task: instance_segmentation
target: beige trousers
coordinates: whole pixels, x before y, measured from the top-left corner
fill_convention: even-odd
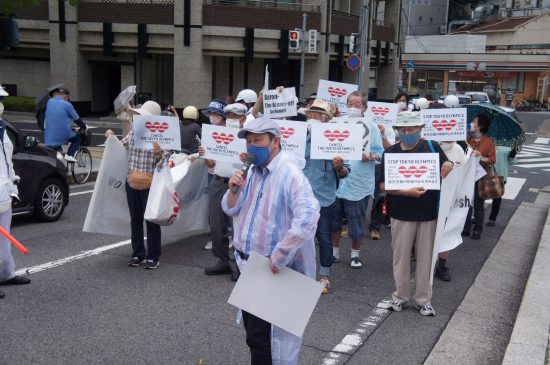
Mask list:
[[[410,256],[414,245],[415,249],[416,263],[415,283],[416,289],[414,297],[416,304],[423,306],[431,303],[432,295],[432,287],[430,283],[431,264],[437,220],[423,222],[409,221],[403,221],[392,218],[391,224],[393,259],[393,272],[396,290],[392,295],[393,299],[408,301],[410,298]]]

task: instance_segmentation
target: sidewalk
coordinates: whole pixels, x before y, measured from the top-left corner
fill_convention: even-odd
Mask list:
[[[510,220],[503,234],[458,308],[457,309],[424,364],[543,364],[548,344],[548,329],[550,322],[550,313],[547,308],[550,297],[550,268],[547,264],[550,259],[550,231],[548,217],[550,205],[550,187],[541,190],[535,203],[522,203]]]

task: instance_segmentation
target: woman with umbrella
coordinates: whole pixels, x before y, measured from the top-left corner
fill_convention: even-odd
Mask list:
[[[491,138],[487,135],[491,122],[488,116],[484,114],[478,114],[473,120],[470,127],[471,135],[468,140],[468,144],[473,150],[472,155],[476,157],[481,157],[480,162],[488,174],[490,168],[496,161],[496,157],[495,146]],[[476,180],[474,192],[474,206],[473,208],[475,221],[473,231],[471,235],[471,239],[480,239],[483,228],[484,216],[484,200],[480,198],[478,188],[478,183]],[[461,236],[470,236],[471,230],[471,226],[472,208],[470,208],[468,213],[463,231]]]

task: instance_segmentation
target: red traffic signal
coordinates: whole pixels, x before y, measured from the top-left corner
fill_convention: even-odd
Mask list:
[[[293,31],[289,31],[289,48],[294,50],[299,49],[300,43],[300,31],[294,30]]]

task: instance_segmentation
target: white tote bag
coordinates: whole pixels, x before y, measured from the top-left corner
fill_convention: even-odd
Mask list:
[[[130,236],[130,218],[128,208],[125,188],[128,171],[128,153],[126,149],[118,139],[114,136],[109,136],[105,144],[105,149],[84,224],[83,232],[101,233],[124,236]]]
[[[170,225],[175,221],[178,215],[180,207],[180,202],[177,194],[175,190],[174,184],[168,163],[164,162],[161,168],[156,167],[153,177],[147,203],[144,217],[147,221],[158,224],[163,226]]]

